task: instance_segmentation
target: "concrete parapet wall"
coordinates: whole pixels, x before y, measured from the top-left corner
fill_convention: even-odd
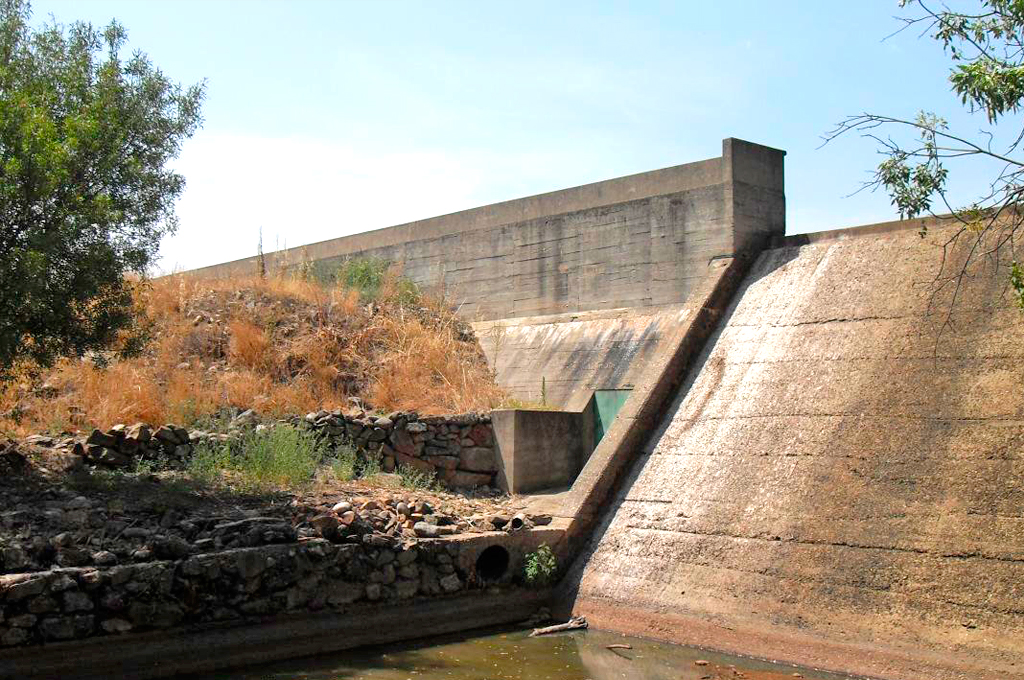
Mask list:
[[[575,576],[575,608],[597,626],[890,679],[1024,678],[1024,491],[1020,444],[1024,439],[1021,314],[1006,297],[1007,260],[981,259],[959,288],[940,272],[944,248],[955,228],[932,220],[927,238],[919,237],[915,223],[792,238],[793,246],[766,251],[751,271],[662,418],[645,417],[632,446],[625,437],[633,425],[628,405],[584,469],[562,511],[579,523],[596,509],[607,510],[597,525],[593,545]],[[602,507],[617,459],[608,441],[613,435],[624,438],[619,450],[638,454],[607,506]],[[946,274],[956,273],[975,234],[968,231],[957,246],[946,249]]]
[[[683,302],[708,260],[732,253],[763,232],[784,232],[783,152],[734,139],[724,140],[722,157],[535,196],[268,254],[270,265],[287,268],[309,261],[326,268],[352,257],[378,257],[400,264],[405,276],[426,287],[440,284],[467,319],[497,319],[598,309],[641,308]],[[255,257],[187,272],[189,276],[212,277],[255,274]]]

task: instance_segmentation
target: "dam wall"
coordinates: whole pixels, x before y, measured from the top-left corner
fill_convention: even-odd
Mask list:
[[[307,264],[325,272],[349,258],[380,258],[400,265],[403,275],[425,288],[441,287],[466,320],[496,319],[625,307],[644,308],[683,302],[707,260],[742,249],[766,233],[784,233],[783,152],[732,138],[724,140],[721,157],[500,203],[268,254],[266,260],[271,269],[287,269]],[[196,277],[251,276],[256,272],[257,259],[253,257],[186,272]]]
[[[1024,410],[1022,317],[1006,294],[1009,258],[983,237],[968,277],[955,276],[978,235],[967,230],[951,243],[959,227],[933,220],[924,239],[917,221],[788,239],[786,246],[765,251],[745,275],[709,339],[681,377],[661,418],[626,407],[640,415],[616,427],[644,431],[643,438],[620,439],[618,451],[633,461],[610,494],[586,493],[612,462],[613,431],[594,453],[565,501],[562,516],[599,516],[590,542],[564,584],[573,610],[598,627],[881,678],[1024,678]]]

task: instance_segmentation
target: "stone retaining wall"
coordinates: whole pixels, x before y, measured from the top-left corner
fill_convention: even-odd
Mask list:
[[[393,472],[397,466],[407,466],[436,477],[450,487],[467,488],[494,486],[498,463],[490,415],[468,414],[420,417],[417,413],[392,413],[386,416],[323,410],[283,421],[321,433],[333,447],[350,446],[361,456],[377,461],[385,472]],[[118,424],[106,431],[95,430],[86,438],[76,437],[56,438],[42,435],[26,438],[26,443],[63,450],[68,454],[67,467],[85,464],[113,469],[133,467],[139,461],[153,461],[172,467],[184,467],[197,444],[233,440],[247,428],[260,427],[260,417],[250,410],[236,416],[227,433],[191,431],[173,424],[167,424],[157,428],[141,423],[129,426]]]
[[[252,619],[289,612],[341,609],[356,602],[383,602],[449,594],[480,585],[470,567],[459,566],[458,557],[462,547],[457,541],[418,541],[414,546],[354,544],[333,544],[320,538],[291,544],[236,549],[172,560],[102,568],[63,568],[42,572],[0,576],[0,648],[213,622]]]
[[[493,429],[490,416],[478,414],[421,417],[414,413],[395,413],[382,417],[367,415],[347,415],[338,410],[310,413],[304,418],[307,425],[325,434],[336,445],[350,445],[363,455],[378,458],[384,471],[393,471],[396,466],[407,466],[435,476],[452,487],[469,488],[481,486],[494,486],[498,465]]]

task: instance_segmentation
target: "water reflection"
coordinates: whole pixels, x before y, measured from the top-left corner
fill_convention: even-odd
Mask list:
[[[771,680],[791,679],[796,675],[814,680],[840,680],[844,677],[712,653],[692,648],[671,645],[590,630],[529,639],[526,631],[500,632],[473,636],[450,636],[419,643],[364,649],[264,665],[246,670],[190,676],[191,680],[556,680]],[[612,644],[628,644],[632,649],[607,649]]]

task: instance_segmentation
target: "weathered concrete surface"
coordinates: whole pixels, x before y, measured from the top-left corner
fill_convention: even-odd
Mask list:
[[[590,534],[597,519],[607,511],[609,495],[623,474],[636,459],[651,433],[663,418],[667,407],[680,388],[692,363],[702,350],[747,270],[752,254],[741,254],[737,257],[718,259],[708,264],[700,283],[691,293],[680,318],[681,322],[644,365],[637,384],[610,427],[592,453],[572,486],[559,500],[559,506],[552,513],[568,523],[567,539],[574,554]]]
[[[502,490],[515,494],[566,487],[572,484],[594,447],[594,422],[592,408],[581,412],[515,409],[505,409],[492,411],[499,462],[497,481]]]
[[[725,317],[597,526],[594,543],[577,574],[575,610],[602,627],[839,670],[893,678],[1024,678],[1024,470],[1020,450],[1024,434],[1022,315],[1003,298],[1007,269],[987,261],[962,287],[949,326],[944,327],[953,287],[935,283],[947,229],[934,229],[923,242],[910,224],[906,230],[870,229],[865,236],[810,237],[807,244],[766,251],[751,271]],[[564,505],[566,514],[600,505],[592,478],[601,474],[601,442]],[[949,252],[953,268],[964,250]]]
[[[665,308],[622,309],[475,322],[473,327],[499,384],[515,397],[523,400],[574,411],[582,410],[596,389],[632,389],[645,366],[666,342],[671,342],[674,330],[686,321],[688,310],[681,304]]]
[[[683,302],[709,259],[735,252],[766,233],[784,233],[783,152],[735,139],[725,139],[722,157],[521,199],[286,250],[267,256],[272,267],[292,267],[307,262],[326,269],[350,257],[377,257],[401,264],[405,276],[426,287],[441,285],[466,319],[495,319],[600,309],[658,306]],[[254,274],[255,257],[187,272],[188,276],[209,277]]]

